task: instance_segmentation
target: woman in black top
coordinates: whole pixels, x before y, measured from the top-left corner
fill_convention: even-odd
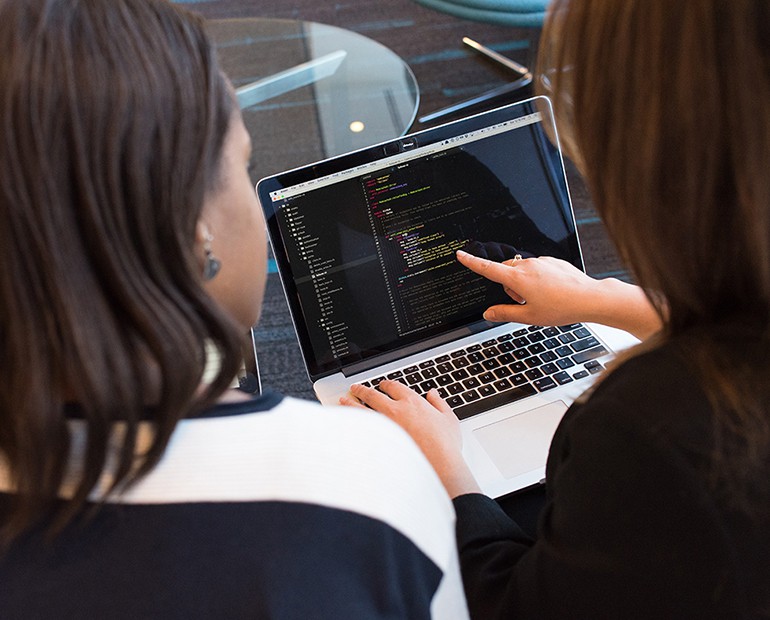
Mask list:
[[[517,304],[492,307],[484,314],[488,320],[560,325],[580,321],[601,322],[633,332],[643,343],[623,356],[592,391],[569,408],[554,437],[547,467],[547,499],[533,541],[479,490],[461,456],[457,421],[435,393],[424,402],[398,383],[382,382],[379,393],[356,385],[353,395],[399,422],[422,447],[455,502],[463,577],[472,615],[479,618],[756,618],[770,616],[770,233],[770,5],[764,0],[662,2],[658,0],[554,0],[542,39],[540,84],[552,95],[563,146],[582,171],[609,232],[641,288],[612,280],[596,281],[555,259],[535,258],[495,263],[461,253],[457,258],[470,269],[502,284]]]

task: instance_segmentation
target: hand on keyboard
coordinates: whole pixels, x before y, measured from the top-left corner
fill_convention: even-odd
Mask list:
[[[414,439],[436,471],[450,496],[454,497],[463,493],[479,492],[479,488],[461,455],[462,441],[458,418],[454,414],[450,406],[440,397],[435,389],[428,391],[424,398],[401,382],[384,379],[375,389],[361,385],[351,385],[351,397],[344,397],[339,401],[344,405],[358,405],[362,403],[385,415],[398,424]]]

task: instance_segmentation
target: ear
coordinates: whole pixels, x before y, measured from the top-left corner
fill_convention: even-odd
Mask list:
[[[207,240],[211,237],[210,229],[207,223],[203,219],[199,219],[196,224],[195,231],[195,245],[202,247]]]
[[[201,271],[204,269],[206,262],[206,244],[211,238],[210,228],[202,218],[197,221],[195,229],[194,246],[194,252]]]

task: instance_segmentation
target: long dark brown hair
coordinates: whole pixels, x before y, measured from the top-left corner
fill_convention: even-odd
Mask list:
[[[765,0],[685,0],[555,0],[540,43],[540,89],[553,97],[556,117],[566,150],[584,174],[596,206],[615,244],[665,321],[661,339],[679,342],[684,355],[700,380],[715,409],[713,475],[738,503],[748,505],[755,490],[767,493],[767,480],[756,481],[756,473],[770,464],[770,416],[767,385],[770,378],[770,102],[770,4]],[[750,333],[749,351],[735,353],[734,331]],[[750,365],[741,361],[745,352],[754,362]]]
[[[15,505],[1,532],[5,543],[47,513],[61,488],[71,445],[66,412],[74,402],[87,427],[82,469],[71,500],[47,518],[59,528],[83,507],[105,466],[111,428],[117,419],[126,422],[114,476],[117,486],[136,480],[158,461],[179,418],[211,403],[226,387],[238,369],[239,332],[235,324],[201,289],[200,260],[195,257],[195,229],[207,191],[215,191],[223,144],[233,109],[232,98],[200,19],[164,0],[0,0],[0,321],[0,456],[8,463]],[[201,389],[207,342],[220,350],[220,371],[207,389]],[[138,421],[147,416],[154,422],[154,440],[145,455],[135,456]]]

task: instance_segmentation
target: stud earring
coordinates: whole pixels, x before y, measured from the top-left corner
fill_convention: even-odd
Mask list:
[[[204,242],[204,246],[205,260],[203,270],[203,278],[206,282],[212,280],[219,272],[221,268],[221,261],[215,257],[211,248],[211,243],[213,240],[213,235],[208,234]]]

